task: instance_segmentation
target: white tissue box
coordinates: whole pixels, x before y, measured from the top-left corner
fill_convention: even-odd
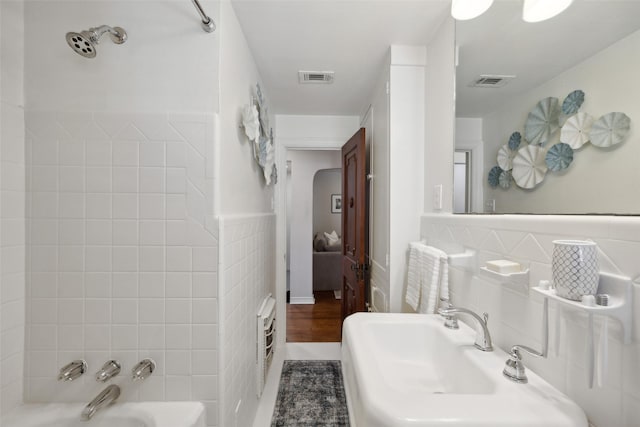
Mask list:
[[[520,273],[523,269],[519,263],[507,260],[493,260],[486,262],[486,268],[492,271],[503,274]]]

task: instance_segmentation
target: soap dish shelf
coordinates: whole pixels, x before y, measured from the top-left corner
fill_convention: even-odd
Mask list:
[[[533,287],[532,291],[538,293],[544,297],[558,302],[565,306],[576,310],[580,310],[590,315],[596,315],[607,316],[616,319],[621,323],[623,330],[624,343],[627,344],[631,342],[632,330],[632,282],[630,278],[606,273],[600,273],[600,279],[597,294],[609,294],[609,304],[606,306],[588,306],[579,301],[574,301],[558,296],[555,289],[543,289],[539,287]]]
[[[486,267],[480,267],[480,275],[498,282],[505,284],[512,284],[521,286],[524,290],[528,290],[529,284],[529,270],[528,268],[520,272],[508,273],[501,273],[491,270]]]
[[[448,254],[448,260],[449,266],[455,267],[459,267],[471,270],[475,267],[475,263],[476,251],[471,249],[466,249],[465,252],[454,254]]]

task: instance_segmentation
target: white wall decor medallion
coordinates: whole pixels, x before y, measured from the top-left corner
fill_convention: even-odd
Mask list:
[[[270,127],[267,107],[259,84],[256,84],[256,96],[251,98],[251,102],[243,108],[242,115],[242,126],[248,139],[253,143],[253,149],[254,159],[262,169],[266,185],[277,184],[277,168],[275,164],[275,146],[273,138],[273,129]]]

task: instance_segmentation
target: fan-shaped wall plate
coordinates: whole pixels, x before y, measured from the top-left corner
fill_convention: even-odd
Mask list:
[[[502,171],[499,176],[499,185],[504,189],[508,189],[510,186],[512,178],[511,172],[509,171]]]
[[[604,115],[594,122],[591,129],[590,136],[591,143],[598,147],[605,148],[623,142],[628,134],[630,129],[630,119],[626,114],[619,112],[613,112]]]
[[[553,97],[549,97],[540,101],[529,114],[525,126],[525,139],[531,144],[540,145],[544,145],[559,128],[559,117],[560,111],[558,98]]]
[[[570,165],[573,160],[573,150],[568,144],[564,143],[558,143],[549,148],[545,157],[545,162],[549,170],[556,172],[566,169]]]
[[[242,113],[242,122],[245,134],[251,141],[257,141],[259,137],[260,133],[260,122],[258,109],[254,104],[244,106]]]
[[[503,171],[502,170],[499,166],[494,166],[489,172],[488,177],[488,181],[489,185],[493,188],[496,188],[499,184],[499,179],[500,175]]]
[[[579,109],[582,105],[584,101],[585,93],[581,90],[575,90],[568,95],[564,100],[562,106],[562,111],[565,115],[569,115],[577,113]]]
[[[593,117],[586,113],[581,112],[567,119],[561,130],[560,141],[563,143],[567,144],[573,149],[578,149],[590,140],[590,135],[592,127],[594,121]]]
[[[510,137],[508,143],[508,148],[515,152],[519,147],[522,139],[520,132],[513,132]]]
[[[512,167],[512,162],[514,155],[515,157],[515,152],[511,150],[508,145],[503,145],[498,152],[497,158],[497,162],[501,169],[507,171],[511,170],[513,166]]]
[[[273,145],[272,140],[265,136],[259,136],[259,141],[256,145],[256,159],[257,163],[261,166],[265,180],[267,185],[271,185],[271,178],[273,170],[272,170],[275,163],[274,149]]]
[[[516,184],[520,187],[526,189],[530,189],[542,182],[547,171],[547,167],[545,161],[545,155],[544,151],[541,147],[533,145],[529,145],[519,149],[513,161],[513,168],[511,172]]]

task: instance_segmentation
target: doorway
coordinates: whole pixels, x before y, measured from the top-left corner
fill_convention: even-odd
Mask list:
[[[342,234],[341,225],[341,213],[339,207],[341,188],[341,158],[339,150],[301,150],[289,149],[286,154],[287,172],[286,193],[287,264],[286,342],[336,342],[340,340],[341,317],[341,302],[336,291],[340,289],[340,245],[330,244],[329,237],[339,238]]]
[[[467,213],[471,211],[471,150],[464,150],[456,149],[454,155],[454,200],[453,213]]]

